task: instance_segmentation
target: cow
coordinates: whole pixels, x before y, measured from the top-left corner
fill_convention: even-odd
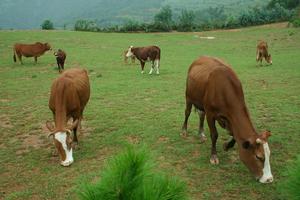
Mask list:
[[[55,146],[57,150],[60,157],[62,166],[68,166],[73,163],[72,144],[78,144],[77,134],[77,130],[80,126],[83,115],[84,109],[90,97],[90,86],[87,71],[83,69],[73,68],[65,71],[52,83],[51,92],[49,102],[49,107],[53,114],[55,126],[53,126],[51,122],[46,122],[46,126],[51,132],[47,137],[53,136]],[[68,120],[72,118],[73,121],[71,126],[67,125]],[[71,133],[73,130],[73,141],[71,138]]]
[[[159,74],[160,60],[160,48],[157,46],[138,47],[136,47],[130,46],[126,55],[128,57],[132,56],[133,55],[140,61],[142,72],[141,72],[143,75],[144,71],[145,61],[150,61],[152,62],[152,66],[150,70],[149,74],[152,74],[154,68],[154,64],[156,68],[156,73]]]
[[[126,50],[123,52],[124,62],[124,63],[128,64],[128,57],[126,56],[128,52],[128,50]],[[135,62],[136,57],[132,54],[130,57],[131,61],[131,64],[134,64]]]
[[[267,42],[264,41],[260,41],[257,46],[256,55],[256,61],[261,63],[259,64],[262,65],[262,63],[263,57],[267,63],[272,65],[272,59],[271,54],[268,53],[268,46]]]
[[[233,147],[236,142],[238,144],[239,156],[242,161],[256,178],[262,183],[267,183],[273,181],[269,159],[270,155],[270,151],[267,140],[271,133],[266,131],[258,135],[251,121],[249,113],[246,106],[242,87],[241,83],[234,71],[229,66],[219,59],[213,57],[203,56],[193,62],[189,68],[186,83],[186,100],[185,119],[182,128],[183,137],[187,135],[187,124],[190,113],[193,106],[199,111],[200,121],[199,132],[201,141],[205,140],[203,125],[206,116],[210,133],[212,145],[210,163],[213,164],[220,164],[217,155],[216,145],[218,134],[215,124],[216,120],[221,127],[227,129],[232,138],[223,145],[225,152]]]
[[[54,55],[55,55],[58,67],[60,74],[64,69],[64,65],[66,57],[66,54],[63,50],[59,49],[55,52],[54,51]]]
[[[37,61],[37,58],[44,54],[47,51],[52,50],[50,44],[46,43],[43,43],[37,42],[34,44],[23,44],[17,43],[14,45],[13,52],[14,53],[13,58],[14,62],[17,62],[16,56],[17,56],[21,64],[23,64],[22,60],[22,56],[29,57],[34,57],[35,63],[36,65]]]

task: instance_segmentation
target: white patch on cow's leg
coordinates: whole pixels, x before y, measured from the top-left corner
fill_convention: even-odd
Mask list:
[[[144,74],[144,70],[143,71],[142,69],[141,74]]]
[[[273,181],[273,176],[271,172],[270,162],[269,157],[270,159],[270,151],[268,143],[267,142],[263,144],[264,151],[265,157],[263,172],[263,176],[258,180],[262,183],[269,183]]]
[[[68,150],[66,142],[67,135],[66,132],[57,132],[54,137],[55,137],[56,140],[61,143],[62,146],[64,150],[66,155],[66,159],[60,163],[62,164],[60,165],[67,166],[68,166],[72,164],[74,160],[73,159],[72,152],[72,148],[69,150]]]
[[[153,70],[153,65],[150,70],[149,74],[152,74]]]
[[[155,60],[156,74],[159,74],[159,59],[157,59]]]

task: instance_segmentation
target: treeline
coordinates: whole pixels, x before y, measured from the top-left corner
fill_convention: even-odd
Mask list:
[[[276,22],[289,21],[296,27],[300,26],[299,11],[300,0],[271,0],[266,6],[258,6],[250,8],[237,14],[229,14],[223,6],[195,11],[183,9],[179,15],[174,16],[171,7],[169,6],[162,7],[160,11],[155,15],[151,23],[143,23],[132,20],[127,21],[122,25],[117,25],[106,27],[101,27],[97,22],[97,20],[79,20],[75,22],[74,29],[76,31],[110,32],[160,32],[179,31],[183,32],[192,31],[200,31],[218,29],[228,29],[272,23]]]

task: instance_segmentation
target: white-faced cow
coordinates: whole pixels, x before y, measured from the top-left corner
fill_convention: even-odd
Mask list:
[[[268,53],[268,46],[267,42],[263,41],[260,41],[257,46],[256,55],[256,61],[261,63],[259,64],[262,65],[262,63],[263,57],[267,63],[272,64],[272,59],[271,54]]]
[[[39,57],[45,53],[46,51],[51,50],[51,46],[47,43],[43,43],[37,42],[34,44],[18,44],[20,43],[15,44],[13,50],[14,53],[13,58],[15,63],[17,61],[16,56],[16,54],[21,64],[23,64],[22,60],[22,56],[29,57],[34,57],[35,63],[37,63],[37,57]]]
[[[52,112],[54,117],[55,127],[51,126],[51,125],[48,121],[46,125],[51,132],[48,136],[53,136],[55,146],[59,154],[61,161],[61,165],[66,166],[70,166],[73,162],[72,147],[72,142],[74,142],[78,144],[77,135],[77,130],[80,124],[83,114],[84,109],[89,99],[90,95],[90,87],[88,75],[86,70],[82,69],[78,69],[74,68],[65,71],[56,79],[54,81],[51,88],[51,92],[49,102],[49,107]],[[67,125],[68,120],[72,118],[74,123],[69,127]],[[71,136],[72,130],[74,134],[72,141]]]
[[[160,60],[160,48],[157,46],[138,47],[136,47],[130,46],[126,55],[127,57],[131,57],[133,55],[140,61],[142,72],[140,73],[144,73],[144,70],[145,62],[148,61],[152,62],[152,66],[150,70],[149,74],[152,74],[155,66],[156,68],[156,73],[159,74]]]
[[[232,137],[231,140],[224,144],[224,151],[230,149],[237,141],[240,158],[243,162],[260,182],[265,183],[274,181],[271,171],[269,157],[270,159],[270,151],[267,140],[271,133],[266,131],[258,135],[251,121],[249,113],[245,103],[242,85],[234,71],[226,64],[217,58],[203,56],[193,62],[188,71],[186,86],[186,101],[185,120],[182,128],[183,135],[187,135],[187,122],[193,105],[199,111],[200,121],[199,132],[203,140],[204,136],[203,129],[203,123],[206,114],[208,126],[210,130],[211,142],[212,140],[211,156],[210,160],[211,164],[218,164],[219,162],[217,155],[216,144],[218,133],[215,124],[216,120],[223,128],[227,129]]]
[[[128,49],[124,51],[123,54],[124,59],[124,63],[128,64],[128,58],[130,57],[127,57]],[[136,63],[135,62],[135,57],[132,53],[131,57],[130,55],[131,63],[132,64]]]

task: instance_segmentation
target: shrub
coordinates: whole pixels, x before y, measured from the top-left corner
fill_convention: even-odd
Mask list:
[[[192,31],[194,23],[195,15],[193,11],[189,11],[185,9],[181,11],[181,15],[179,16],[179,20],[177,28],[178,31]]]
[[[74,26],[74,30],[77,31],[98,31],[98,27],[96,22],[94,21],[88,20],[84,20],[80,19],[82,20],[77,20]]]
[[[152,172],[153,165],[145,149],[137,150],[130,146],[125,152],[118,155],[108,162],[106,167],[102,172],[101,180],[95,184],[85,184],[80,187],[79,192],[80,199],[85,200],[114,200],[118,199],[127,200],[183,200],[187,198],[185,184],[181,181],[175,178],[171,178],[161,174],[156,171]]]
[[[295,200],[299,200],[300,198],[300,192],[299,187],[300,189],[300,156],[298,156],[298,157],[294,163],[287,169],[287,177],[286,181],[285,181],[279,185],[278,189],[281,193],[281,194],[285,195],[286,199]]]
[[[53,30],[54,28],[54,27],[53,23],[49,20],[45,20],[41,25],[41,28],[44,30]]]

